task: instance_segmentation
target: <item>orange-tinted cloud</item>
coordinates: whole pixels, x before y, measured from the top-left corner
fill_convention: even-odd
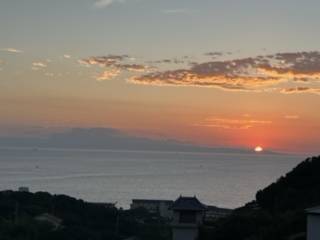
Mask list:
[[[139,64],[118,64],[114,66],[117,67],[120,69],[133,72],[142,72],[140,73],[146,72],[152,69],[154,69],[150,67],[145,65]]]
[[[266,120],[262,120],[246,118],[226,118],[214,117],[210,117],[199,123],[195,124],[196,126],[207,127],[221,128],[228,129],[247,129],[252,128],[256,126],[270,124],[272,123],[272,121]]]
[[[86,66],[90,66],[95,65],[104,68],[104,67],[108,68],[109,67],[116,68],[120,70],[123,70],[135,72],[146,72],[150,70],[154,70],[154,68],[148,66],[143,64],[135,64],[129,63],[126,61],[134,61],[135,59],[126,55],[109,55],[105,56],[91,57],[83,59],[77,61],[81,64]]]
[[[118,76],[120,74],[120,70],[118,69],[112,69],[105,71],[101,74],[96,77],[97,81],[102,81],[109,80],[113,78]]]
[[[127,55],[108,55],[106,56],[95,56],[83,59],[80,59],[79,62],[80,64],[89,66],[92,65],[97,65],[101,67],[111,67],[117,64],[119,64],[126,59],[130,57]]]
[[[303,93],[307,93],[320,94],[320,87],[294,87],[292,88],[285,88],[281,90],[281,93],[288,94]]]
[[[145,73],[150,71],[154,69],[153,68],[143,64],[136,64],[128,63],[128,61],[134,61],[135,59],[126,55],[108,55],[106,56],[91,57],[87,58],[78,60],[80,64],[88,67],[93,66],[98,66],[102,68],[106,68],[108,70],[104,70],[96,79],[99,81],[108,80],[117,76],[121,74],[122,71],[132,72],[139,73]]]
[[[162,86],[162,85],[185,86],[214,87],[221,88],[227,90],[236,90],[257,91],[274,89],[278,85],[285,83],[296,84],[303,81],[303,84],[320,84],[320,52],[298,52],[296,53],[278,53],[278,54],[222,61],[214,61],[202,63],[195,63],[189,68],[173,70],[153,72],[147,74],[131,77],[130,82],[137,84],[146,84]],[[313,93],[315,91],[307,91]]]

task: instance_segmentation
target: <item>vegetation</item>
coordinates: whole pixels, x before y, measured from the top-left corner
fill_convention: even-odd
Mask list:
[[[44,239],[49,240],[57,239],[62,240],[66,239],[71,240],[79,240],[124,239],[130,237],[135,236],[142,240],[152,239],[159,240],[163,240],[170,239],[170,228],[160,217],[151,214],[142,209],[130,210],[122,210],[100,204],[89,203],[66,196],[62,195],[53,195],[43,192],[33,193],[6,191],[0,193],[0,240],[40,240]],[[44,213],[48,213],[62,220],[62,225],[55,229],[49,222],[39,221],[35,218]]]

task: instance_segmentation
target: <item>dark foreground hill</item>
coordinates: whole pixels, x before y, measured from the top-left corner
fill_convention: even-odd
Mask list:
[[[135,236],[142,240],[152,239],[159,240],[170,239],[170,230],[168,226],[162,219],[157,216],[150,214],[142,209],[132,210],[123,210],[104,204],[100,204],[90,203],[63,195],[53,195],[44,192],[32,193],[22,192],[4,191],[0,193],[0,239],[4,240],[101,240],[126,239],[130,237]]]
[[[256,194],[256,200],[248,204],[244,207],[237,209],[230,217],[213,224],[211,228],[204,228],[202,235],[202,239],[222,240],[286,240],[290,239],[295,240],[305,239],[306,225],[306,218],[305,209],[316,205],[320,205],[320,157],[314,157],[306,160],[300,164],[290,172],[276,182],[267,187]]]

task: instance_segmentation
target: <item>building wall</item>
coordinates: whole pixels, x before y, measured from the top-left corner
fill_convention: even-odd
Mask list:
[[[227,217],[228,216],[231,214],[231,211],[222,211],[214,209],[212,210],[211,211],[210,209],[206,211],[205,215],[205,219],[208,220],[214,220]]]
[[[173,211],[170,208],[172,204],[173,203],[161,202],[159,206],[159,213],[161,217],[162,215],[162,217],[171,219],[173,215]]]
[[[171,202],[165,201],[160,201],[162,200],[156,201],[151,201],[145,200],[147,201],[133,201],[130,208],[133,209],[139,208],[140,207],[144,208],[150,212],[151,213],[159,213],[160,215],[161,216],[165,218],[172,218],[173,213],[171,209],[170,208],[172,204]]]
[[[198,229],[196,228],[173,228],[172,231],[172,239],[175,240],[197,240],[198,236]]]
[[[308,215],[307,232],[307,240],[320,240],[320,215]]]
[[[201,225],[203,223],[204,213],[205,212],[196,212],[196,220],[194,224],[197,225]],[[171,221],[175,224],[179,224],[180,222],[180,212],[176,211],[174,211],[173,216],[173,221]]]
[[[141,208],[140,207],[144,208],[149,211],[153,213],[157,212],[157,208],[158,204],[153,202],[133,202],[131,206],[131,209]]]

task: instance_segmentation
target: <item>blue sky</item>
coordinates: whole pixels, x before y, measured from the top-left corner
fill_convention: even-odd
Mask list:
[[[221,1],[169,0],[130,0],[116,1],[104,7],[95,7],[94,1],[87,0],[49,1],[31,0],[25,1],[12,0],[0,2],[0,26],[1,32],[0,41],[3,46],[14,46],[23,49],[31,54],[39,55],[68,52],[79,55],[102,54],[103,52],[128,53],[157,58],[161,55],[170,57],[171,56],[187,54],[200,54],[204,52],[213,50],[228,51],[239,51],[246,56],[253,52],[260,53],[264,48],[270,52],[314,49],[318,47],[320,34],[317,30],[320,24],[318,10],[320,6],[319,1],[300,1],[296,0],[270,1],[257,1],[249,0],[235,1],[225,0]]]

